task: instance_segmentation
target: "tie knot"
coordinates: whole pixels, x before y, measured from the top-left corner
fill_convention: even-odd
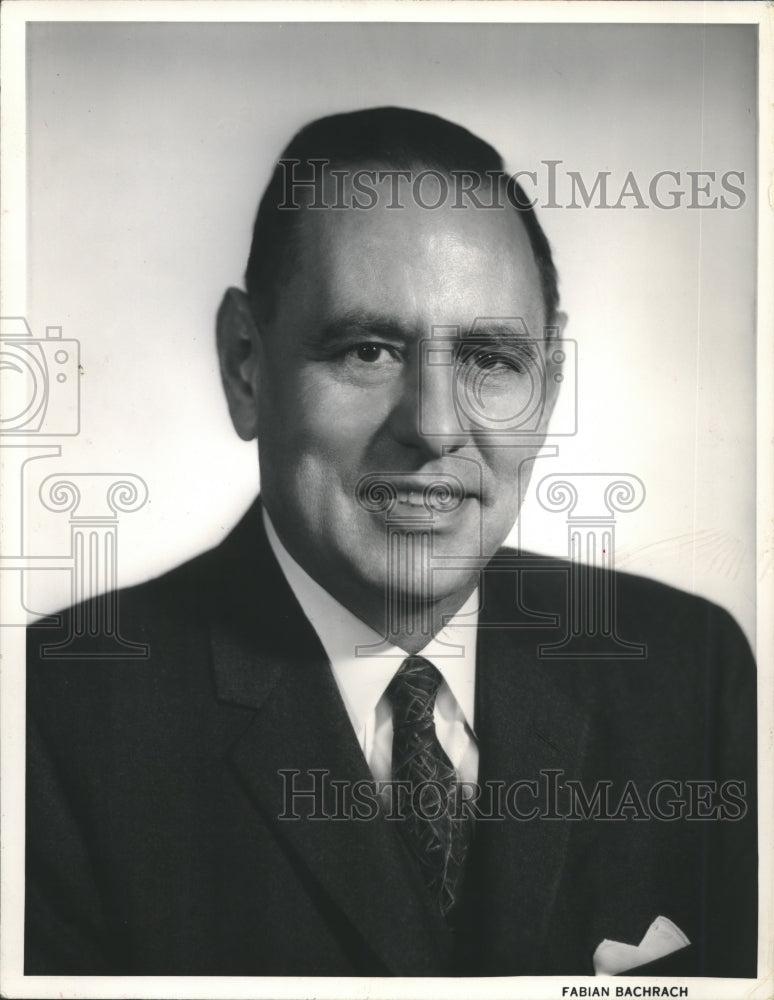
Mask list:
[[[442,676],[436,667],[422,656],[410,656],[405,659],[387,689],[387,694],[393,709],[394,721],[400,724],[413,723],[432,719],[436,697],[442,681]]]

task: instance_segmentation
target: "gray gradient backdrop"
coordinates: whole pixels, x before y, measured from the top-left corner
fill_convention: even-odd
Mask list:
[[[539,214],[555,250],[569,335],[579,343],[579,434],[559,441],[559,457],[539,460],[521,523],[523,545],[557,555],[566,553],[565,516],[541,511],[533,487],[540,475],[573,471],[634,473],[647,485],[647,499],[639,511],[619,517],[617,565],[711,597],[734,612],[751,638],[755,627],[755,273],[756,40],[754,28],[638,25],[246,24],[38,24],[28,26],[28,318],[37,336],[51,323],[82,342],[82,432],[63,442],[63,457],[30,465],[27,547],[32,555],[62,554],[70,544],[66,516],[43,513],[35,501],[38,481],[52,472],[132,472],[146,479],[152,502],[120,522],[119,582],[144,580],[219,540],[246,507],[258,486],[254,445],[237,441],[219,387],[213,333],[215,311],[224,287],[241,281],[257,201],[276,155],[294,130],[314,116],[388,102],[436,112],[464,124],[500,148],[510,168],[539,171],[538,194],[546,197],[544,159],[561,160],[559,200],[569,200],[565,170],[577,170],[589,181],[607,169],[614,201],[629,169],[644,188],[659,170],[691,171],[745,171],[746,204],[738,210],[646,209],[545,209]],[[41,612],[68,602],[69,583],[65,572],[32,575],[30,601]]]

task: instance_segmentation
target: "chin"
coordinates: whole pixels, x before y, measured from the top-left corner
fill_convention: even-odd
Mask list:
[[[481,549],[487,545],[487,539],[482,539],[478,522],[473,530],[426,533],[394,532],[389,552],[383,522],[374,529],[372,522],[366,530],[358,533],[355,546],[351,535],[339,561],[340,580],[346,579],[362,589],[363,598],[368,593],[383,602],[390,595],[423,603],[440,601],[464,592],[465,598],[478,578],[478,565],[487,559]],[[464,558],[468,565],[460,567],[459,558]]]
[[[415,563],[408,565],[404,562],[396,566],[392,572],[385,573],[383,567],[371,576],[371,586],[377,588],[382,599],[391,598],[400,602],[408,600],[421,604],[435,603],[462,594],[464,599],[477,581],[477,573],[468,569],[453,569],[431,572],[429,564],[422,565]]]

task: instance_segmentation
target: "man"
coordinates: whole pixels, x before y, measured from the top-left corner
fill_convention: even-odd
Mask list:
[[[258,440],[262,496],[221,546],[161,578],[120,594],[121,630],[150,648],[147,662],[56,657],[56,638],[32,631],[29,660],[26,973],[241,975],[495,975],[616,973],[752,976],[756,975],[755,675],[747,644],[725,611],[652,582],[590,570],[580,600],[614,592],[619,633],[643,651],[639,659],[544,657],[570,616],[570,568],[555,560],[499,551],[513,525],[558,392],[556,343],[564,324],[549,245],[522,191],[505,176],[499,154],[464,129],[429,114],[386,108],[335,116],[307,125],[285,150],[259,208],[244,291],[227,291],[218,318],[218,351],[231,418],[241,438]]]

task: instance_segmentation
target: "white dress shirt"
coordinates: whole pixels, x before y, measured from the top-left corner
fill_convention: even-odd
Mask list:
[[[309,576],[289,554],[280,540],[264,507],[262,514],[271,548],[290,586],[321,641],[358,740],[375,779],[388,782],[391,777],[392,725],[391,708],[385,691],[408,654],[397,646],[391,645],[343,606]],[[432,662],[444,678],[436,699],[434,717],[438,739],[462,781],[474,783],[478,776],[478,747],[474,731],[475,663],[478,610],[478,593],[476,589],[453,618],[418,654]]]

